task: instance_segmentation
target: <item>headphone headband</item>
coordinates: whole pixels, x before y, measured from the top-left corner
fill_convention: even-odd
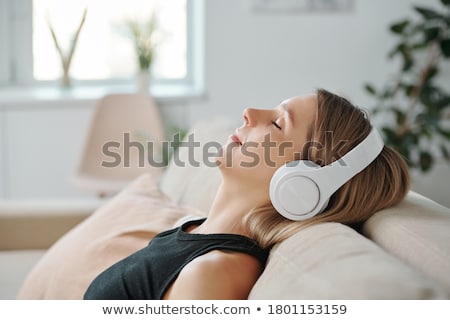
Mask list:
[[[384,146],[384,143],[379,133],[376,128],[372,128],[368,136],[360,143],[348,152],[341,158],[322,168],[328,174],[330,174],[330,189],[334,189],[330,194],[330,196],[340,187],[358,173],[367,167],[381,152]]]
[[[290,162],[281,167],[277,170],[272,178],[270,185],[270,197],[273,205],[278,212],[287,218],[293,220],[304,220],[314,216],[323,211],[328,203],[329,199],[340,187],[365,168],[380,154],[384,146],[383,141],[378,131],[373,127],[368,136],[359,144],[340,158],[328,165],[321,167],[310,161],[306,161],[302,160]]]

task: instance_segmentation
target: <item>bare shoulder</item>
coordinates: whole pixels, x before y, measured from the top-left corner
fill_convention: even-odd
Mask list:
[[[261,273],[261,267],[259,261],[248,254],[215,250],[195,259],[184,267],[177,278],[164,296],[165,299],[246,299],[251,289]]]

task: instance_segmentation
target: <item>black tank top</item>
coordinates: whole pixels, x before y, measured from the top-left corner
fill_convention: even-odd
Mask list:
[[[233,234],[201,234],[189,233],[185,231],[189,226],[202,224],[205,219],[200,219],[186,222],[180,227],[163,232],[155,236],[146,247],[111,266],[95,278],[86,291],[84,299],[114,300],[137,299],[141,300],[148,299],[162,299],[165,292],[178,275],[185,265],[194,259],[213,250],[230,250],[245,253],[256,257],[264,267],[270,251],[261,248],[255,241],[245,236]]]

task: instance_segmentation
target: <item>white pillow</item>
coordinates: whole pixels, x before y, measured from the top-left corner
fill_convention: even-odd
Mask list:
[[[404,201],[397,206],[380,211],[370,218],[364,225],[363,234],[378,244],[388,252],[404,260],[446,287],[450,294],[450,210],[417,193],[410,191]]]
[[[439,284],[396,258],[388,254],[378,246],[349,227],[336,223],[323,223],[304,229],[274,248],[271,252],[266,268],[250,293],[249,299],[425,299],[447,299],[450,297]]]

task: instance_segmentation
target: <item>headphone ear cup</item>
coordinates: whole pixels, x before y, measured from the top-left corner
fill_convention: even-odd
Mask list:
[[[298,221],[307,219],[317,214],[315,209],[320,201],[320,190],[317,184],[307,173],[316,170],[321,167],[313,162],[305,160],[300,160],[287,163],[278,169],[273,176],[270,185],[270,197],[273,205],[280,214],[289,219]]]
[[[304,220],[322,212],[327,207],[330,197],[344,184],[357,174],[363,170],[375,160],[382,151],[384,147],[384,142],[377,130],[374,127],[365,139],[339,159],[322,167],[310,161],[303,160],[290,162],[276,170],[271,180],[269,193],[273,205],[278,212],[287,218],[293,220]]]

